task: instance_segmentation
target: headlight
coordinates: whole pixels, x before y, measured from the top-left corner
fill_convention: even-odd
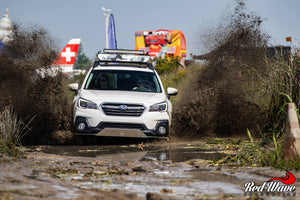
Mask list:
[[[167,109],[167,104],[164,100],[164,102],[160,102],[162,103],[155,104],[151,106],[150,107],[149,111],[151,112],[158,111],[166,111]]]
[[[77,104],[79,108],[90,109],[98,109],[97,104],[94,103],[85,99],[81,98],[79,98],[78,103],[79,104]]]

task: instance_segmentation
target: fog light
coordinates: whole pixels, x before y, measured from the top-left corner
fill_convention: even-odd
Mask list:
[[[77,125],[78,132],[79,131],[83,131],[85,129],[86,125],[85,123],[81,122]]]
[[[158,133],[161,135],[165,135],[167,131],[166,127],[164,126],[159,126],[158,129]]]

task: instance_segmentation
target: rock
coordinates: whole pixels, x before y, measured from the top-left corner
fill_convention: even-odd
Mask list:
[[[136,172],[146,172],[146,170],[141,166],[136,166],[138,167],[133,167],[132,170]]]
[[[166,189],[168,188],[164,188],[159,192],[164,193],[175,193],[175,191],[174,190]]]
[[[84,165],[87,163],[85,162],[74,160],[72,160],[68,163],[71,165]]]
[[[37,151],[41,151],[43,149],[39,147],[38,147],[34,150]]]
[[[154,193],[150,193],[150,192],[146,194],[146,200],[165,200],[160,194]]]
[[[192,160],[186,161],[187,164],[195,166],[197,168],[203,168],[208,166],[209,165],[209,161],[200,159],[196,159],[198,160]]]
[[[98,166],[103,166],[108,165],[108,162],[103,161],[99,160],[93,160],[92,162],[91,160],[91,165]]]
[[[204,168],[208,166],[209,165],[209,161],[205,160],[200,160],[195,162],[194,161],[194,166],[197,168]]]

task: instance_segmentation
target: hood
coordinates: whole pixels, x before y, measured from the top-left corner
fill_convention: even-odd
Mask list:
[[[161,102],[166,100],[166,95],[163,93],[150,93],[144,92],[124,91],[115,91],[95,90],[81,90],[80,92],[80,96],[85,99],[92,101],[98,104],[100,103],[107,102],[129,103],[148,104],[152,104]]]

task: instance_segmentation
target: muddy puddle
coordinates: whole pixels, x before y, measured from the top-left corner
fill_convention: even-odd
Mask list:
[[[94,176],[88,179],[84,178],[85,174],[78,174],[67,177],[62,177],[71,181],[77,186],[81,188],[94,189],[117,190],[121,188],[126,191],[135,193],[140,197],[145,197],[147,193],[159,193],[174,199],[193,199],[199,197],[200,194],[212,195],[216,195],[220,193],[237,194],[241,194],[241,190],[237,184],[239,181],[234,182],[232,177],[225,175],[220,176],[220,173],[216,173],[206,169],[201,169],[208,165],[210,160],[217,160],[227,155],[225,153],[210,149],[203,145],[198,145],[186,144],[173,146],[163,145],[144,145],[143,143],[135,145],[121,145],[101,146],[97,145],[91,146],[47,146],[31,147],[31,149],[35,149],[43,153],[64,156],[69,156],[75,159],[80,159],[87,158],[100,160],[103,162],[101,167],[105,167],[119,171],[125,170],[125,173],[121,172],[113,175],[97,176],[97,174],[104,173],[102,168],[100,171],[94,170]]]
[[[275,174],[282,175],[281,171],[275,171],[268,168],[250,168],[215,166],[210,165],[210,161],[220,159],[227,155],[222,150],[204,143],[177,143],[162,142],[158,143],[142,143],[125,145],[51,146],[32,146],[26,148],[26,158],[1,164],[0,177],[0,197],[3,192],[13,199],[128,199],[136,200],[181,199],[246,199],[250,196],[244,196],[244,184],[248,181],[259,183],[263,182]]]
[[[137,145],[129,145],[107,146],[96,146],[98,145],[90,146],[50,146],[28,147],[34,150],[38,150],[44,153],[51,154],[67,156],[93,157],[106,160],[119,161],[140,161],[157,160],[161,161],[168,160],[174,162],[182,162],[194,159],[213,160],[218,160],[227,155],[219,151],[206,150],[204,146],[197,146],[188,144],[184,145],[173,146],[147,147],[143,144]]]

